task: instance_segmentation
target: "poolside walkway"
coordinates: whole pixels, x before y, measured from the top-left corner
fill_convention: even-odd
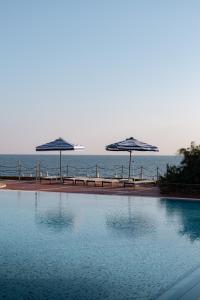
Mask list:
[[[95,186],[91,185],[85,186],[86,185],[60,184],[59,182],[51,184],[47,182],[43,183],[38,182],[34,181],[27,181],[7,180],[2,181],[6,185],[3,189],[13,190],[36,191],[60,192],[75,193],[97,194],[118,195],[131,195],[144,196],[159,197],[160,195],[159,189],[155,185],[151,184],[142,185],[134,187],[132,186],[124,187],[116,185],[116,186],[107,185],[103,186]]]
[[[148,197],[159,197],[166,198],[174,200],[174,199],[191,200],[195,200],[200,201],[200,195],[189,195],[177,193],[178,194],[170,194],[165,195],[160,193],[159,187],[154,184],[148,183],[150,184],[143,184],[134,186],[128,186],[124,187],[120,185],[113,185],[115,186],[110,185],[100,186],[89,185],[75,184],[77,185],[71,184],[60,184],[59,182],[55,182],[51,184],[48,182],[41,183],[39,182],[27,180],[20,181],[16,180],[2,180],[0,184],[2,185],[1,190],[12,190],[35,191],[57,192],[70,193],[77,193],[92,194],[115,195],[143,196]]]

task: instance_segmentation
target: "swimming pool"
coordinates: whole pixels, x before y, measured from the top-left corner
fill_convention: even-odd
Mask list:
[[[200,267],[200,202],[174,201],[166,199],[139,197],[49,193],[41,192],[20,192],[0,191],[0,299],[73,299],[82,300],[107,299],[111,300],[138,299],[155,299],[189,274]]]

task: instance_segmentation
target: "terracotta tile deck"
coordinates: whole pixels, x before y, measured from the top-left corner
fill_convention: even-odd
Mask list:
[[[119,185],[112,186],[108,184],[108,185],[102,187],[98,186],[90,185],[86,186],[80,183],[80,184],[75,185],[67,183],[66,184],[54,183],[50,184],[49,182],[41,182],[43,183],[33,181],[3,180],[0,182],[0,186],[1,185],[5,186],[1,190],[13,190],[36,191],[58,192],[69,193],[76,193],[93,194],[116,195],[144,196],[147,197],[159,197],[166,198],[174,200],[174,199],[191,200],[195,200],[200,201],[200,195],[189,195],[181,194],[165,195],[161,194],[159,188],[156,186],[151,184],[139,185],[135,187],[123,187]]]
[[[142,186],[130,187],[115,186],[113,187],[109,184],[103,187],[99,186],[95,186],[91,185],[85,186],[81,184],[79,185],[72,185],[68,183],[66,184],[54,183],[50,184],[49,182],[39,183],[41,182],[29,181],[6,180],[0,182],[6,185],[3,189],[13,190],[36,191],[60,192],[75,193],[101,194],[114,195],[129,195],[146,196],[150,196],[159,197],[160,193],[158,187],[151,185]]]

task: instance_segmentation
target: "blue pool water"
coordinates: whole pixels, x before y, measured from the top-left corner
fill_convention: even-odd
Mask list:
[[[194,202],[172,201],[167,199],[119,196],[106,196],[51,193],[16,192],[0,191],[0,299],[35,299],[39,300],[48,299],[92,300],[97,299],[121,300],[128,299],[155,299],[164,292],[200,266],[200,202]]]

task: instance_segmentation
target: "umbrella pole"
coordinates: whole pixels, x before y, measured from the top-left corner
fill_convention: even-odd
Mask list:
[[[61,164],[62,166],[61,155],[61,149],[60,151],[60,182],[62,182],[62,171]]]
[[[128,178],[130,182],[131,172],[131,158],[132,152],[130,150],[129,163],[129,177]]]

